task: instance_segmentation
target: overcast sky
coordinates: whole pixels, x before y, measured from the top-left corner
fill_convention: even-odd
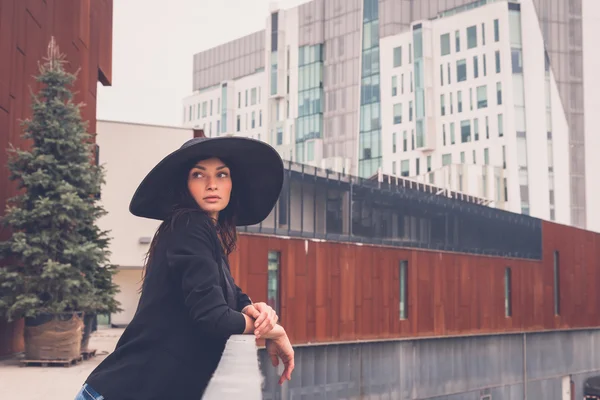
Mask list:
[[[180,125],[182,116],[182,99],[191,94],[193,54],[264,28],[271,0],[171,0],[167,2],[160,0],[114,0],[113,27],[113,66],[112,87],[98,87],[98,119],[104,119],[166,125]],[[300,0],[286,0],[279,3],[285,7],[305,2]]]

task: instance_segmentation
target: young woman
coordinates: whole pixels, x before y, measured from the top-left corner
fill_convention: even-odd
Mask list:
[[[257,224],[267,217],[278,199],[283,181],[283,162],[275,150],[263,142],[235,137],[194,138],[162,160],[145,178],[132,198],[130,210],[134,215],[162,221],[151,243],[146,262],[140,300],[135,315],[120,339],[115,350],[88,377],[76,399],[133,400],[173,399],[182,400],[200,400],[218,364],[228,338],[234,334],[250,334],[266,339],[267,350],[275,366],[280,357],[286,367],[279,381],[290,380],[294,365],[294,353],[284,329],[278,324],[275,312],[266,303],[253,303],[234,282],[230,272],[227,257],[236,247],[236,226]]]

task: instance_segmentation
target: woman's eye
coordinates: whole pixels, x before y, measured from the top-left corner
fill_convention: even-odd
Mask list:
[[[198,178],[202,176],[203,175],[199,172],[194,172],[193,174],[192,172],[192,177],[194,178]]]
[[[228,177],[228,174],[224,172],[223,172],[219,174],[219,177],[224,178]]]

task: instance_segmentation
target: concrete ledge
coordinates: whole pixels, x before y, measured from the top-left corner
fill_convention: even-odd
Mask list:
[[[262,389],[263,377],[261,373],[259,364],[256,344],[254,335],[233,335],[228,341],[220,362],[203,396],[203,400],[224,400],[231,399],[262,400]]]

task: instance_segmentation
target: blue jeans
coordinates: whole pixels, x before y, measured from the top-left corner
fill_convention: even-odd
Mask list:
[[[90,386],[86,383],[85,383],[75,398],[75,400],[104,400],[104,397],[98,393]]]

